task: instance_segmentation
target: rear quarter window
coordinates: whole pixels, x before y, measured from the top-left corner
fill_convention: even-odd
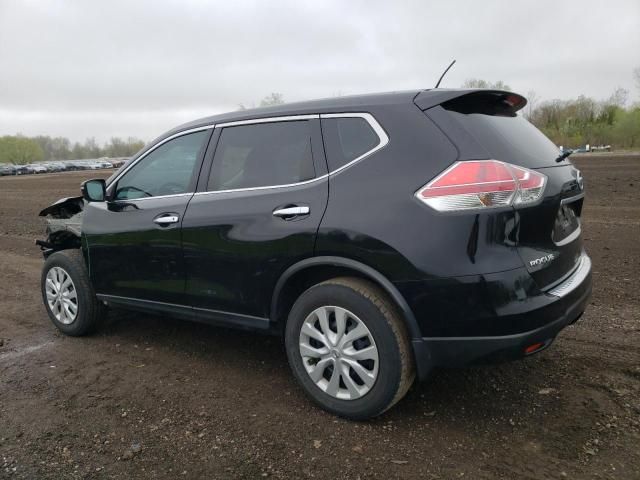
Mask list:
[[[328,118],[322,119],[322,129],[329,170],[331,172],[343,166],[367,153],[377,147],[381,140],[365,118],[355,117],[342,117],[340,118]]]

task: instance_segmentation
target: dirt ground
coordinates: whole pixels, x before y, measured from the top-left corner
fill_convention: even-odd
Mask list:
[[[42,236],[43,226],[36,212],[62,196],[77,195],[80,181],[97,173],[87,172],[0,178],[0,478],[319,478],[323,479],[394,478],[452,479],[640,478],[640,173],[640,156],[596,156],[575,159],[585,176],[588,193],[584,215],[586,247],[593,259],[595,288],[589,309],[578,323],[566,329],[551,348],[524,361],[501,365],[435,372],[428,382],[415,385],[404,400],[380,418],[359,424],[332,417],[312,405],[293,381],[282,345],[274,338],[137,314],[115,314],[98,333],[86,338],[67,338],[57,333],[46,314],[40,297],[39,282],[42,257],[32,241]]]

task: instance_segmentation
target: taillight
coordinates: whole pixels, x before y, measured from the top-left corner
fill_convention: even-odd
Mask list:
[[[416,197],[431,207],[439,211],[452,211],[526,205],[533,203],[542,197],[546,181],[546,176],[535,171],[496,160],[458,161],[422,188],[416,192]]]

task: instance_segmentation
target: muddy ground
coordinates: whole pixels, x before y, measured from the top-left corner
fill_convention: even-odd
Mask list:
[[[435,372],[428,383],[417,384],[394,409],[372,422],[356,423],[338,419],[314,407],[294,383],[279,339],[137,314],[115,314],[97,334],[84,338],[68,338],[56,333],[40,301],[39,280],[42,259],[32,240],[43,233],[37,211],[59,197],[77,194],[79,182],[96,172],[0,178],[0,474],[1,478],[319,478],[323,479],[392,478],[454,479],[640,478],[640,157],[598,156],[575,159],[585,176],[588,193],[584,215],[586,247],[593,259],[595,288],[589,310],[577,324],[566,329],[551,348],[527,360],[504,365]]]

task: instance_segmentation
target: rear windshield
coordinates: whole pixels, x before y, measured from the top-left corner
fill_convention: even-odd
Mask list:
[[[455,118],[476,141],[496,159],[531,168],[554,166],[558,165],[555,161],[560,153],[558,147],[549,140],[543,133],[521,116],[502,116],[473,113],[466,114],[449,110],[448,113]]]

